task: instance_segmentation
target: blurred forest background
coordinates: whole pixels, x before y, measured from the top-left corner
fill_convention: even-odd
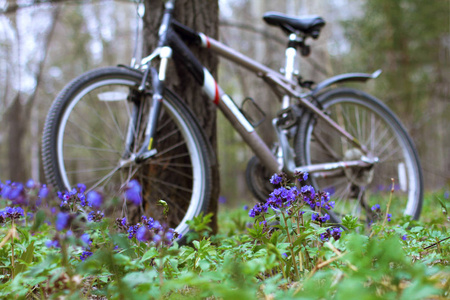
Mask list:
[[[293,15],[321,15],[327,23],[319,39],[310,42],[312,53],[310,57],[302,59],[299,66],[303,77],[318,82],[328,77],[346,72],[372,72],[378,69],[384,70],[379,78],[358,87],[377,96],[399,115],[418,148],[424,172],[425,184],[428,191],[450,186],[450,7],[449,0],[264,0],[220,0],[220,40],[276,70],[283,66],[286,38],[278,28],[266,26],[261,17],[265,11],[278,11]],[[57,94],[71,79],[95,67],[130,63],[135,43],[137,22],[137,1],[127,0],[53,0],[51,4],[44,0],[0,1],[0,180],[26,181],[29,177],[45,183],[40,162],[40,141],[46,113]],[[246,188],[244,175],[247,161],[253,156],[219,114],[218,126],[219,160],[221,167],[221,195],[232,205],[251,198]],[[219,82],[238,104],[246,97],[252,98],[273,114],[270,108],[277,104],[270,90],[259,80],[245,70],[234,66],[222,59],[219,70]],[[270,113],[261,128],[270,127]],[[265,139],[270,140],[271,136],[264,130]]]

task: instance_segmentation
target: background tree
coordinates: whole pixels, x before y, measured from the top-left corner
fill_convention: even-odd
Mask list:
[[[448,1],[395,0],[362,1],[361,16],[345,22],[346,35],[351,44],[351,56],[346,57],[347,63],[363,66],[368,71],[382,69],[383,73],[376,81],[372,93],[387,103],[399,116],[412,136],[419,151],[424,172],[426,187],[431,189],[450,183],[450,143],[448,136],[450,106],[449,102],[450,92],[449,86],[450,70],[450,6]]]

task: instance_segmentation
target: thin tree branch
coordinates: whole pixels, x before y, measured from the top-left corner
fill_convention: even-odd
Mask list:
[[[90,0],[35,0],[34,2],[23,4],[12,3],[8,3],[6,7],[0,10],[0,15],[11,14],[15,13],[21,9],[33,7],[40,5],[47,4],[68,4],[72,5],[87,4],[97,4],[107,2],[112,2],[133,3],[137,3],[139,0],[97,0],[94,2]]]
[[[282,45],[287,45],[287,40],[279,37],[265,30],[260,29],[255,26],[248,24],[236,22],[234,21],[220,20],[218,25],[225,27],[232,27],[241,29],[249,31],[260,34],[264,37],[271,39],[276,42]]]
[[[49,45],[51,41],[55,31],[56,26],[60,11],[60,7],[58,5],[53,12],[52,19],[52,24],[50,25],[50,29],[46,37],[45,41],[43,45],[44,52],[44,56],[40,62],[39,61],[38,70],[36,74],[36,85],[34,91],[27,101],[26,106],[26,115],[29,116],[29,113],[35,101],[40,83],[41,83],[45,64],[46,63],[49,51]]]

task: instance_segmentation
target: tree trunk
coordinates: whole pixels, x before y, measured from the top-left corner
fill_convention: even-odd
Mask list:
[[[189,73],[181,67],[174,68],[172,63],[167,78],[166,85],[179,94],[193,111],[211,144],[215,152],[217,147],[216,130],[216,106],[203,94],[199,85]],[[218,13],[219,9],[217,0],[178,0],[175,5],[174,18],[185,25],[216,39],[218,38]],[[144,0],[146,11],[144,19],[144,54],[150,54],[157,44],[158,35],[157,35],[164,8],[164,1],[160,0]],[[208,212],[214,213],[213,223],[211,225],[215,233],[217,230],[217,202],[220,189],[218,167],[217,161],[213,161],[213,190],[211,196]],[[218,58],[206,50],[198,47],[191,47],[192,51],[200,61],[212,74],[217,79]]]
[[[28,119],[21,103],[20,94],[17,94],[13,102],[6,113],[6,119],[8,126],[8,159],[9,179],[13,181],[24,181],[27,175],[26,168],[26,159],[23,153],[23,143],[27,127],[28,129]]]

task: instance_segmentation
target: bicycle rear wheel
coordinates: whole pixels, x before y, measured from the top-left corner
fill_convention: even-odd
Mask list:
[[[376,217],[370,209],[376,203],[386,207],[391,189],[391,177],[395,182],[395,189],[390,211],[410,215],[415,219],[419,218],[422,205],[423,183],[421,168],[417,153],[410,138],[398,119],[386,106],[374,97],[357,90],[341,88],[328,91],[318,97],[323,109],[334,121],[360,141],[369,150],[367,156],[376,157],[380,160],[371,167],[363,168],[350,168],[337,171],[329,172],[326,177],[315,174],[309,177],[312,185],[320,190],[330,192],[332,198],[336,203],[336,207],[330,214],[334,222],[340,222],[342,217],[347,214],[359,217],[369,222]],[[362,153],[323,120],[311,115],[303,120],[295,141],[295,149],[297,156],[297,163],[304,165],[337,161],[356,160],[361,158]]]
[[[117,67],[97,69],[82,75],[70,83],[55,100],[48,114],[44,128],[43,143],[43,159],[45,174],[48,182],[61,190],[69,190],[78,183],[85,183],[88,189],[92,188],[102,192],[107,200],[120,199],[124,188],[131,179],[138,179],[143,189],[143,200],[142,213],[164,223],[162,207],[156,203],[161,199],[169,204],[169,214],[168,223],[178,233],[185,235],[189,229],[186,222],[207,209],[211,190],[211,170],[209,158],[208,146],[194,118],[186,106],[171,92],[166,90],[164,96],[153,148],[157,150],[157,154],[142,162],[132,162],[120,167],[120,161],[128,158],[141,147],[148,108],[152,100],[152,90],[148,87],[144,93],[137,91],[143,77],[140,72]],[[131,151],[125,150],[127,131],[130,125],[130,118],[137,121],[131,123],[135,133]],[[121,207],[115,207],[116,215],[125,215],[126,211],[120,212]]]

